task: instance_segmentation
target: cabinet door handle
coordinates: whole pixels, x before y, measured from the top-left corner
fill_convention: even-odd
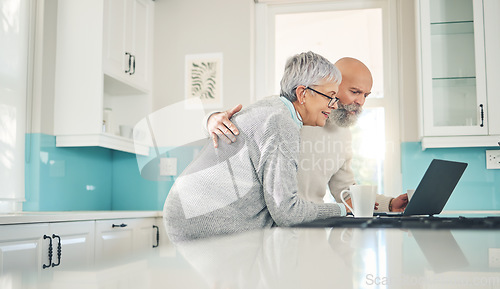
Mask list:
[[[483,104],[480,104],[480,112],[481,122],[480,127],[483,127],[484,125],[484,115]]]
[[[120,227],[123,228],[124,227],[128,227],[126,226],[128,225],[123,223],[119,225],[115,224],[112,224],[112,228]]]
[[[44,264],[43,265],[43,269],[50,268],[52,265],[53,247],[52,249],[52,238],[50,236],[44,235],[43,237],[44,241],[45,239],[49,239],[50,243],[49,244],[48,251],[49,263],[48,265]]]
[[[159,227],[155,225],[153,225],[153,228],[156,229],[156,245],[153,245],[153,248],[157,248],[159,245]]]
[[[52,267],[55,267],[60,265],[61,259],[62,248],[61,244],[61,240],[60,236],[53,234],[52,237],[55,241],[56,237],[58,239],[57,254],[57,264],[55,263],[52,264]]]
[[[126,52],[125,51],[125,55],[128,56],[128,70],[125,70],[125,73],[130,73],[131,69],[131,59],[132,55],[130,53]]]
[[[128,73],[131,75],[135,74],[135,70],[136,72],[135,67],[136,59],[135,55],[130,56],[133,58],[132,67],[133,68],[132,72]]]

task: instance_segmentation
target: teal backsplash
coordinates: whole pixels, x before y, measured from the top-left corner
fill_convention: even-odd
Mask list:
[[[411,189],[415,189],[430,163],[434,158],[468,163],[468,166],[444,209],[447,210],[500,210],[500,170],[486,170],[485,150],[488,148],[443,148],[427,149],[422,152],[421,142],[408,142],[401,145],[402,163],[402,178],[403,190]]]
[[[114,210],[162,210],[166,196],[170,188],[173,183],[173,179],[165,181],[152,181],[146,180],[140,175],[137,163],[136,156],[133,154],[117,151],[113,151],[113,168],[111,177],[112,181],[112,204],[111,208]]]
[[[112,176],[112,210],[162,210],[167,195],[175,180],[173,176],[155,176],[149,175],[148,179],[141,176],[136,155],[117,151],[113,151],[113,156],[112,161],[113,165]],[[200,143],[176,148],[159,148],[158,152],[161,157],[173,158],[177,158],[177,176],[190,164],[196,154],[201,148]],[[143,161],[154,161],[157,152],[153,150],[148,157],[138,156]],[[204,144],[204,141],[199,142]],[[157,169],[156,173],[159,173]]]
[[[25,171],[26,201],[23,206],[24,211],[60,211],[83,210],[162,210],[165,199],[174,181],[174,177],[165,177],[160,181],[153,181],[142,178],[138,166],[135,154],[128,153],[97,147],[81,147],[61,148],[55,146],[55,136],[43,134],[26,134],[26,167]],[[168,157],[176,157],[178,161],[178,174],[192,161],[195,152],[201,148],[198,146],[187,147],[172,150],[162,155]]]
[[[164,201],[175,179],[174,177],[165,177],[159,181],[147,180],[141,176],[135,154],[116,151],[98,147],[85,147],[59,148],[55,147],[55,136],[40,134],[26,134],[26,201],[24,205],[24,211],[60,211],[83,210],[162,210]],[[500,210],[500,170],[485,170],[485,148],[428,149],[422,152],[420,142],[410,142],[401,144],[402,160],[403,190],[416,188],[428,165],[433,158],[467,162],[469,165],[445,208],[449,210]],[[185,169],[201,146],[195,145],[168,151],[161,156],[177,158],[178,175]]]
[[[112,151],[96,147],[74,148],[55,148],[55,136],[41,134],[26,134],[25,192],[26,201],[23,206],[23,210],[28,211],[95,210],[111,210],[112,190],[111,174],[113,166],[112,159]]]

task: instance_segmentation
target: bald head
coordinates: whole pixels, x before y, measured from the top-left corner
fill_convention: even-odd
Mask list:
[[[346,57],[338,60],[335,65],[340,71],[342,75],[342,81],[339,87],[338,96],[339,100],[338,109],[332,111],[331,118],[338,126],[347,127],[353,125],[356,121],[361,111],[366,98],[371,92],[373,81],[371,72],[365,64],[354,58]]]
[[[335,65],[341,72],[343,80],[348,79],[358,85],[363,85],[361,86],[368,88],[367,92],[370,92],[373,82],[372,75],[370,71],[366,65],[357,59],[349,57],[345,57],[338,60]]]

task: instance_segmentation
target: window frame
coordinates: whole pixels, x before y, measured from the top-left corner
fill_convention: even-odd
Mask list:
[[[400,101],[398,96],[400,92],[399,63],[400,36],[398,26],[399,18],[398,14],[399,6],[397,0],[339,0],[300,2],[291,0],[273,1],[260,1],[255,4],[255,90],[252,103],[264,97],[275,94],[274,88],[275,80],[275,60],[274,56],[275,46],[275,16],[279,14],[306,12],[315,12],[382,8],[382,30],[383,36],[384,98],[367,98],[364,108],[384,107],[385,115],[385,124],[386,142],[384,169],[384,195],[391,196],[397,196],[402,193],[401,154],[400,121]]]

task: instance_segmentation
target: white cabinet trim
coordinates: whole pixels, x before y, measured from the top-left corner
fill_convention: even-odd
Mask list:
[[[439,148],[462,147],[498,147],[500,140],[500,135],[496,135],[494,136],[452,136],[430,137],[424,137],[421,141],[423,151],[428,148]]]
[[[149,155],[150,149],[148,145],[142,144],[134,144],[134,140],[119,136],[103,133],[99,134],[79,135],[74,135],[56,136],[56,147],[80,147],[95,146],[107,148],[126,152],[133,153],[140,155]]]

